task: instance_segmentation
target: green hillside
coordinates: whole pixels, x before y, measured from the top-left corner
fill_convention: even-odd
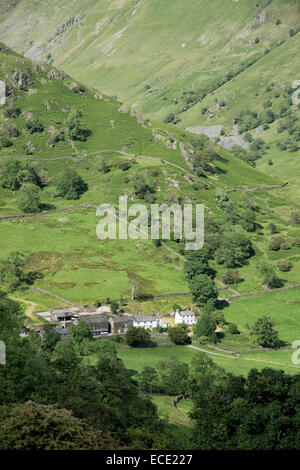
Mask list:
[[[187,2],[180,0],[152,0],[80,1],[74,0],[64,3],[53,1],[34,2],[26,0],[11,2],[0,0],[0,39],[28,57],[60,66],[77,79],[123,101],[141,114],[148,115],[160,120],[166,119],[197,133],[207,132],[218,139],[238,133],[243,134],[243,140],[235,139],[235,145],[248,146],[246,133],[250,133],[255,140],[260,139],[264,141],[263,147],[242,152],[241,157],[265,172],[295,182],[300,171],[298,163],[300,152],[299,110],[291,105],[292,83],[300,79],[300,64],[298,59],[300,10],[298,0],[243,0],[239,1],[225,0],[191,0]],[[284,127],[288,131],[278,134],[278,126]],[[230,144],[222,138],[220,143],[229,148]],[[217,129],[210,126],[224,126]]]
[[[213,239],[214,223],[218,224],[221,240],[237,232],[252,241],[253,256],[240,266],[241,281],[236,288],[241,292],[263,289],[255,265],[267,259],[279,273],[285,285],[297,284],[300,261],[297,244],[300,233],[297,217],[298,202],[292,186],[266,191],[225,193],[226,190],[271,186],[280,184],[282,180],[263,174],[205,137],[199,138],[172,125],[151,122],[135,112],[127,112],[120,103],[76,81],[51,65],[35,64],[1,44],[0,79],[6,82],[7,101],[0,111],[1,164],[0,181],[0,218],[24,213],[20,199],[24,182],[32,182],[33,174],[40,182],[38,212],[57,209],[63,212],[29,218],[1,220],[0,227],[2,246],[1,258],[5,259],[13,251],[23,252],[30,257],[26,270],[39,272],[33,286],[45,289],[60,297],[80,304],[91,303],[98,299],[128,297],[130,293],[129,280],[138,281],[144,294],[151,295],[189,291],[183,269],[183,260],[174,253],[182,253],[182,245],[170,240],[166,246],[155,247],[150,240],[109,241],[101,242],[96,236],[97,217],[95,208],[102,203],[118,204],[119,195],[126,194],[130,199],[148,204],[153,203],[193,202],[204,203],[206,208],[207,240]],[[58,184],[65,169],[75,170],[89,187],[77,198],[62,196],[58,191]],[[31,303],[35,310],[56,305],[60,302],[41,292],[22,290],[14,293],[15,297]],[[6,186],[7,162],[19,165],[21,184],[15,187]],[[270,222],[276,224],[278,234],[286,244],[285,249],[274,251],[269,249]],[[152,307],[166,311],[175,303],[172,297],[169,302],[151,303],[142,307],[148,310]],[[217,279],[221,281],[227,267],[212,256],[212,264],[217,271]],[[252,207],[250,216],[255,218],[255,224],[250,229],[245,225],[246,207]],[[282,274],[278,270],[278,263],[292,260],[292,269]],[[194,155],[205,159],[202,170],[195,164]],[[69,211],[63,209],[79,205],[93,206]],[[140,192],[139,184],[146,188],[144,193]],[[205,162],[206,155],[212,156],[212,160]],[[71,133],[74,121],[76,134]]]
[[[0,35],[5,42],[26,55],[36,59],[42,58],[53,61],[75,77],[110,94],[115,94],[130,104],[136,103],[143,113],[158,113],[160,118],[170,111],[178,111],[183,107],[194,107],[202,94],[215,90],[225,82],[230,82],[252,64],[261,61],[267,75],[260,78],[256,86],[261,87],[269,75],[289,84],[293,71],[299,72],[299,66],[294,59],[297,52],[291,43],[290,35],[297,31],[299,24],[299,3],[295,0],[261,1],[253,0],[234,1],[230,0],[198,1],[166,0],[162,3],[156,0],[150,2],[143,0],[136,1],[126,0],[94,2],[72,0],[63,5],[56,1],[35,2],[22,0],[8,7],[9,2],[2,0],[0,6],[4,13],[0,26]],[[284,58],[283,70],[271,70],[268,65],[273,56],[268,54],[277,49],[282,42],[286,42],[288,53]]]
[[[300,307],[300,0],[0,0],[0,450],[98,450],[114,450],[113,457],[104,457],[106,463],[127,463],[117,456],[124,450],[139,449],[153,453],[175,449],[173,461],[180,450],[290,450],[299,447],[298,419]],[[129,457],[137,467],[141,457]]]

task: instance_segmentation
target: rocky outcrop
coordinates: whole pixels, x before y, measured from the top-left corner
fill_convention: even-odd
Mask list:
[[[26,90],[28,86],[34,82],[32,80],[28,73],[26,73],[20,70],[13,70],[11,73],[11,74],[10,78],[13,83],[21,88],[21,89]]]
[[[82,93],[86,90],[85,89],[81,84],[74,82],[72,82],[69,86],[70,90],[74,92],[75,93]]]
[[[64,75],[60,72],[57,70],[53,70],[55,69],[51,70],[50,70],[47,76],[48,76],[49,79],[64,80]]]

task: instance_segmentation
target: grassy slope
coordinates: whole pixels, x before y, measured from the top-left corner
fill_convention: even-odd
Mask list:
[[[212,125],[217,123],[227,126],[231,126],[234,118],[242,109],[250,109],[258,112],[263,110],[263,101],[269,98],[276,102],[271,93],[268,94],[264,89],[273,82],[277,90],[285,86],[291,86],[293,82],[297,79],[300,73],[300,63],[298,59],[299,41],[299,34],[296,34],[285,42],[272,50],[261,58],[253,65],[242,72],[236,77],[222,86],[212,94],[208,95],[203,101],[181,115],[183,126],[192,126],[195,122],[200,125]],[[213,117],[208,118],[202,115],[201,108],[205,106],[213,112]],[[216,100],[226,100],[226,106],[216,109]],[[278,97],[276,101],[281,101]]]
[[[57,208],[87,203],[117,202],[124,189],[124,173],[119,169],[109,175],[108,182],[103,183],[104,175],[94,170],[99,159],[99,154],[84,159],[83,154],[92,153],[97,150],[120,149],[125,145],[135,141],[134,152],[145,153],[155,157],[166,157],[186,167],[184,160],[178,151],[171,151],[161,143],[153,140],[151,127],[145,128],[138,124],[136,118],[118,111],[120,104],[112,100],[106,99],[101,100],[94,98],[94,91],[87,90],[83,95],[75,94],[68,89],[71,80],[48,80],[48,69],[34,75],[32,64],[16,55],[2,51],[2,56],[0,76],[4,79],[15,69],[24,71],[32,76],[33,82],[27,91],[14,88],[14,94],[23,113],[13,121],[20,131],[20,136],[14,139],[12,148],[2,149],[2,157],[24,156],[24,143],[30,139],[35,148],[36,164],[47,171],[51,181],[50,186],[43,191],[43,200]],[[165,262],[149,241],[143,242],[140,247],[136,247],[137,242],[130,241],[117,244],[113,242],[102,243],[97,239],[95,231],[98,220],[94,211],[83,210],[67,214],[69,222],[64,224],[58,221],[64,214],[30,219],[21,224],[18,220],[1,222],[2,258],[15,249],[37,255],[32,257],[32,265],[43,272],[44,278],[39,281],[39,285],[56,293],[81,303],[92,302],[99,298],[113,297],[128,294],[128,278],[133,276],[140,279],[145,289],[155,292],[181,291],[184,280],[181,262],[177,270],[171,269],[172,253],[168,257],[169,263]],[[76,143],[75,151],[70,141],[60,142],[53,150],[46,144],[51,134],[46,130],[51,126],[62,125],[65,118],[64,107],[80,109],[83,113],[82,127],[92,130],[92,134],[87,143]],[[89,190],[80,201],[55,200],[55,206],[51,200],[57,177],[67,165],[78,168],[88,182]],[[0,189],[1,215],[9,215],[21,212],[16,207],[16,196],[11,191]],[[23,131],[27,113],[39,118],[46,128],[42,134],[31,135]],[[134,166],[135,171],[150,171],[154,165],[160,170],[160,162],[140,160]],[[55,160],[56,155],[78,155],[77,160]],[[110,157],[116,164],[121,158],[111,152]],[[163,273],[162,280],[155,279],[157,270]],[[38,162],[39,157],[48,157],[49,161]],[[50,110],[44,106],[46,99],[50,106]],[[173,175],[172,169],[168,174]],[[110,121],[114,121],[113,127]]]
[[[198,202],[204,202],[208,208],[206,216],[211,212],[218,216],[222,216],[215,199],[219,189],[273,184],[277,182],[276,178],[267,176],[252,168],[223,149],[218,149],[220,156],[217,161],[218,173],[199,180],[210,184],[210,189],[194,190],[181,170],[162,162],[162,158],[190,171],[177,145],[176,150],[165,147],[167,132],[172,131],[174,138],[188,144],[191,135],[174,127],[158,123],[140,125],[136,117],[119,111],[120,103],[105,97],[95,98],[95,91],[87,88],[84,93],[74,93],[68,88],[73,79],[49,79],[48,75],[51,67],[41,66],[37,72],[30,61],[2,48],[0,70],[0,78],[9,81],[13,86],[13,96],[8,98],[8,105],[15,99],[22,112],[18,118],[10,120],[20,130],[20,136],[12,140],[13,146],[0,151],[0,158],[17,157],[23,160],[33,159],[38,169],[46,171],[50,180],[48,185],[42,192],[42,202],[56,208],[64,208],[72,205],[110,202],[117,204],[119,196],[123,193],[130,195],[133,191],[133,182],[136,172],[144,174],[149,184],[154,185],[158,202],[164,201],[164,196],[170,185],[169,177],[178,182],[180,196],[194,198]],[[24,221],[3,221],[0,225],[2,243],[2,258],[15,249],[32,254],[32,267],[42,271],[44,277],[37,281],[38,285],[54,292],[62,297],[82,303],[90,303],[99,298],[128,296],[128,277],[138,277],[147,293],[183,292],[188,290],[182,269],[182,263],[164,249],[154,249],[150,241],[143,241],[141,245],[131,240],[127,243],[101,242],[96,238],[95,229],[98,220],[93,209],[28,219]],[[277,192],[255,192],[255,199],[261,211],[258,215],[258,221],[265,229],[266,238],[256,234],[250,235],[257,251],[250,265],[240,269],[245,281],[238,286],[240,291],[259,290],[260,286],[257,277],[255,265],[264,255],[274,261],[293,256],[294,269],[285,275],[286,283],[296,283],[300,260],[296,248],[286,252],[272,253],[267,251],[268,222],[272,220],[277,224],[282,234],[290,238],[300,235],[299,227],[289,225],[289,213],[294,204],[288,187]],[[47,143],[51,135],[51,128],[61,128],[68,112],[72,107],[82,111],[81,126],[93,132],[86,142],[72,142],[67,139],[51,148]],[[67,201],[61,198],[53,198],[58,176],[67,165],[77,169],[88,183],[90,189],[77,201]],[[0,188],[0,216],[21,213],[16,204],[17,194]],[[15,70],[22,70],[33,80],[26,90],[21,90],[10,81],[11,73]],[[31,135],[23,129],[28,115],[39,118],[45,129],[43,133]],[[127,152],[155,157],[159,161],[146,159],[126,157],[114,152],[131,143],[135,143]],[[115,165],[109,173],[103,174],[97,170],[101,154],[111,160]],[[126,158],[131,160],[131,167],[126,173],[117,168],[117,163]],[[34,155],[25,156],[25,145],[29,140],[35,148]],[[50,304],[42,294],[31,293],[39,298],[41,308]],[[165,141],[156,140],[153,136],[153,131],[165,136]],[[231,199],[241,201],[241,193],[235,193]],[[145,305],[147,311],[156,305],[152,303]],[[218,266],[219,272],[218,277],[222,278],[222,267]],[[65,215],[68,219],[67,224],[60,221]],[[0,110],[1,123],[5,125],[5,120]],[[55,159],[67,155],[72,159]],[[127,184],[124,180],[125,175],[131,179]],[[151,176],[154,169],[157,177]],[[23,293],[28,301],[31,297]]]
[[[265,315],[270,316],[274,321],[281,340],[285,341],[289,344],[298,339],[300,332],[300,293],[298,288],[293,290],[280,292],[256,296],[248,298],[243,298],[232,301],[229,308],[225,311],[226,319],[239,325],[242,331],[245,331],[245,325],[249,324],[251,325],[255,322],[256,318]]]
[[[300,77],[300,63],[298,57],[299,33],[290,38],[290,29],[298,30],[300,19],[300,8],[298,0],[257,1],[207,0],[197,1],[167,0],[162,1],[131,0],[101,1],[73,0],[62,4],[56,0],[38,2],[22,0],[11,6],[7,0],[0,0],[0,9],[3,13],[0,23],[0,38],[19,51],[31,57],[42,58],[61,66],[74,77],[124,101],[128,105],[132,105],[142,113],[161,120],[169,113],[179,113],[181,126],[190,128],[220,124],[230,133],[236,115],[242,110],[262,111],[264,101],[271,99],[273,112],[277,112],[284,97],[274,99],[273,93],[266,93],[266,87],[273,82],[277,92],[290,85]],[[287,133],[277,134],[277,123],[273,123],[268,130],[259,133],[269,147],[261,159],[256,162],[258,168],[266,174],[290,181],[293,185],[289,195],[290,199],[299,197],[299,163],[300,150],[293,152],[279,150],[276,144],[288,137]],[[189,105],[186,101],[205,88],[211,90],[204,99]],[[228,73],[237,74],[223,85],[219,83]],[[217,106],[223,100],[227,102],[225,106]],[[201,112],[205,107],[210,111],[205,114]],[[248,68],[249,61],[254,64]]]
[[[194,356],[201,354],[201,352],[182,346],[165,346],[154,348],[120,348],[118,354],[120,358],[124,361],[125,366],[129,369],[139,372],[146,366],[156,367],[160,361],[167,360],[176,357],[183,362],[190,363]],[[267,367],[284,370],[290,374],[299,373],[299,369],[280,365],[269,364],[262,362],[249,361],[245,358],[254,358],[257,356],[252,354],[244,357],[242,354],[239,358],[235,358],[219,356],[209,356],[220,366],[229,372],[238,375],[247,375],[249,371],[253,368],[260,370]],[[266,361],[283,362],[281,363],[291,364],[289,357],[281,355],[282,360],[278,360],[273,351],[270,356],[266,353],[262,353],[256,358]],[[291,356],[291,351],[286,352]]]
[[[79,26],[74,26],[45,48],[44,57],[50,52],[56,61],[78,78],[109,93],[116,94],[130,104],[140,103],[140,111],[162,117],[171,111],[179,111],[173,101],[192,85],[196,88],[213,81],[227,70],[234,70],[237,59],[262,55],[266,47],[274,46],[279,39],[287,39],[289,26],[296,24],[296,2],[275,2],[267,9],[272,16],[261,29],[249,31],[249,18],[253,19],[256,10],[254,1],[244,5],[228,1],[224,18],[223,1],[211,12],[208,0],[202,2],[190,1],[188,9],[178,0],[162,4],[137,2],[138,12],[131,17],[135,5],[128,2],[94,2],[74,1],[63,4],[56,2],[26,2],[25,30],[20,35],[20,19],[24,14],[25,1],[20,1],[16,9],[7,11],[8,22],[0,25],[0,35],[19,50],[28,51],[30,41],[36,41],[30,47],[45,43],[59,25],[81,10],[86,13]],[[138,249],[132,241],[117,251],[113,243],[100,244],[95,235],[96,218],[93,212],[67,213],[70,222],[66,224],[59,222],[60,215],[18,223],[4,222],[0,224],[3,256],[16,249],[34,254],[32,263],[43,271],[44,277],[38,284],[68,298],[83,303],[110,296],[128,295],[128,278],[134,273],[141,281],[146,291],[156,293],[187,289],[182,271],[182,264],[168,253],[169,264],[162,260],[162,254],[145,241]],[[152,128],[139,126],[135,117],[117,112],[120,104],[112,100],[95,100],[93,90],[76,96],[65,86],[73,81],[48,80],[47,72],[34,77],[35,82],[30,88],[36,92],[19,92],[19,103],[22,109],[34,113],[47,127],[65,119],[65,104],[83,110],[82,124],[93,133],[87,144],[64,142],[51,149],[46,143],[50,135],[48,131],[38,136],[23,135],[14,141],[13,149],[3,150],[2,155],[24,156],[24,144],[30,139],[35,147],[37,158],[96,152],[100,150],[118,149],[136,140],[133,152],[163,158],[187,168],[179,150],[172,151],[152,138]],[[289,84],[292,69],[294,81],[299,70],[296,58],[298,35],[288,41],[207,99],[213,103],[218,95],[239,96],[213,122],[231,126],[233,114],[238,110],[234,103],[256,109],[260,104],[264,88],[275,75],[278,84]],[[264,176],[224,151],[219,166],[226,171],[221,175],[210,179],[212,190],[193,192],[179,171],[155,162],[138,160],[138,168],[148,171],[155,167],[180,181],[181,194],[195,195],[198,201],[205,201],[211,210],[216,211],[215,190],[221,187],[252,186],[274,183],[284,162],[281,179],[297,179],[294,156],[279,152],[275,156],[273,150],[257,164],[271,176]],[[109,175],[109,183],[104,183],[104,176],[94,171],[97,155],[86,158],[80,163],[72,161],[88,182],[90,189],[82,198],[80,203],[117,201],[123,185],[124,173],[114,169]],[[290,236],[298,236],[299,228],[288,226],[288,212],[299,194],[294,186],[279,193],[257,193],[256,198],[260,207],[269,211],[268,217],[258,216],[264,228],[271,219]],[[255,263],[263,256],[276,260],[281,256],[293,257],[294,269],[285,275],[287,283],[296,283],[299,270],[299,257],[296,251],[287,253],[267,253],[265,238],[253,235],[257,255],[241,272],[246,281],[237,288],[244,291],[260,288],[255,278]],[[276,316],[282,338],[288,341],[295,339],[290,329],[284,327],[281,311],[273,297],[264,303],[261,296],[251,301],[252,317],[263,312]],[[139,350],[133,357],[132,350],[119,350],[127,365],[139,370],[145,364],[152,365],[151,351]],[[246,374],[254,365],[251,361],[215,357],[216,362],[232,372]],[[43,194],[46,203],[55,187],[55,178],[67,163],[54,161],[37,163],[48,171],[52,181]],[[57,301],[37,292],[21,292],[16,294],[20,298],[35,302],[41,309],[58,306]],[[8,69],[32,66],[18,56],[7,56],[0,64],[0,79],[4,79]],[[0,190],[1,214],[17,213],[15,198],[10,192]],[[185,125],[206,125],[197,105],[183,115]],[[290,363],[290,351],[255,354],[255,358]],[[298,306],[289,306],[288,323],[297,330]],[[113,54],[109,52],[112,35],[121,30],[130,18],[129,28],[111,45],[117,49]],[[244,321],[237,304],[227,311],[240,326]],[[176,348],[180,358],[188,361],[196,352]],[[173,355],[175,348],[152,350],[160,353],[157,360]],[[278,138],[273,127],[261,135],[269,142]],[[75,201],[54,200],[57,208],[79,203]],[[178,139],[180,130],[159,124],[161,130],[170,130]],[[258,34],[261,40],[259,44],[249,48],[248,41],[252,41]],[[101,22],[106,16],[117,19],[109,25]],[[275,17],[283,18],[283,25],[274,28]],[[25,115],[16,120],[20,128],[24,126]],[[267,167],[267,156],[274,160],[274,167]],[[118,21],[119,13],[129,6],[129,10]],[[131,59],[128,51],[134,42],[135,49]],[[201,64],[201,72],[194,72],[194,64]],[[208,22],[201,9],[214,21]],[[43,105],[50,100],[51,111]],[[0,9],[9,2],[0,0]],[[214,60],[215,49],[222,51]],[[94,18],[100,20],[97,32]],[[150,78],[151,90],[145,90]],[[255,367],[261,368],[267,365],[255,363]],[[179,139],[188,142],[187,134]],[[112,153],[115,160],[123,157]],[[174,37],[174,21],[178,24]],[[293,373],[293,368],[286,368],[286,372]],[[164,180],[162,193],[168,184]],[[248,312],[248,304],[242,310]],[[276,69],[269,66],[276,63]],[[156,74],[149,73],[155,68]]]
[[[187,449],[190,441],[190,429],[187,424],[175,411],[172,406],[173,397],[166,395],[152,395],[151,398],[152,401],[157,407],[158,414],[160,418],[168,421],[169,425],[169,433],[171,433],[173,437],[175,444],[177,450],[182,449]],[[186,400],[189,404],[191,406],[191,400]],[[182,409],[179,410],[183,412],[184,405],[182,405]]]
[[[156,113],[160,117],[178,108],[171,100],[180,99],[183,91],[188,91],[191,86],[196,89],[205,84],[210,84],[223,77],[229,71],[235,71],[240,60],[262,57],[266,49],[275,47],[279,40],[289,39],[289,30],[299,22],[299,9],[297,0],[269,2],[265,0],[252,0],[245,2],[199,0],[171,0],[159,1],[131,0],[101,1],[73,0],[62,4],[56,0],[39,2],[21,0],[15,8],[11,8],[4,14],[0,28],[0,37],[19,51],[34,56],[37,48],[43,57],[49,57],[77,78],[103,90],[107,89],[110,94],[116,94],[130,104],[138,103],[144,113]],[[284,70],[284,80],[290,79],[289,70]],[[7,0],[0,0],[0,7],[7,7]],[[81,19],[72,25],[72,19],[77,15]],[[283,22],[279,25],[274,25],[277,18]],[[269,74],[267,61],[263,69]],[[260,43],[253,43],[258,36]],[[151,89],[145,89],[145,85],[150,85]]]
[[[261,133],[261,137],[267,142],[270,147],[266,152],[264,156],[256,162],[257,167],[259,170],[272,176],[279,175],[284,180],[290,183],[292,188],[291,195],[298,199],[300,195],[300,188],[299,184],[300,178],[300,168],[299,164],[300,156],[300,150],[293,152],[289,152],[281,150],[277,147],[277,143],[283,140],[290,138],[287,131],[279,134],[277,131],[277,124],[276,122],[271,125],[269,129]],[[271,159],[274,164],[270,166],[267,162]],[[299,72],[297,76],[300,76]]]

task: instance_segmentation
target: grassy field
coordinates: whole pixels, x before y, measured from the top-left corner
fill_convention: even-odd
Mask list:
[[[291,364],[292,362],[292,355],[294,351],[295,350],[278,350],[276,351],[271,351],[267,353],[262,352],[247,354],[243,355],[243,357],[253,360],[267,360],[275,362],[279,362],[287,364]]]
[[[158,414],[160,418],[168,421],[169,427],[169,431],[172,435],[176,443],[176,449],[187,448],[189,443],[190,435],[190,428],[187,424],[174,410],[172,406],[172,401],[174,397],[166,395],[152,395],[151,399],[157,407]],[[179,410],[183,412],[183,408]],[[189,402],[191,400],[184,400]]]
[[[247,324],[251,325],[260,317],[266,315],[274,320],[276,330],[278,330],[280,339],[288,344],[300,338],[300,293],[299,289],[293,289],[291,290],[237,299],[231,302],[229,307],[225,309],[224,313],[227,321],[236,323],[243,332]]]
[[[155,348],[118,348],[118,355],[123,361],[126,367],[133,371],[140,372],[146,366],[155,367],[160,361],[167,360],[173,357],[177,357],[181,362],[190,363],[193,358],[199,354],[205,354],[195,350],[182,346],[163,346]],[[269,364],[263,362],[248,360],[256,357],[250,355],[245,357],[242,354],[239,358],[231,357],[226,357],[215,355],[208,355],[211,359],[228,372],[238,375],[247,375],[250,370],[254,368],[260,370],[267,367],[284,370],[286,373],[291,374],[299,373],[300,368],[288,367],[284,365]],[[259,359],[265,361],[272,361],[273,358],[269,359],[268,353],[260,353]],[[288,355],[284,355],[284,359],[283,364],[291,364],[291,358],[288,362]],[[282,362],[275,360],[272,362]]]
[[[148,294],[155,294],[188,291],[187,285],[182,267],[182,261],[177,260],[175,255],[168,253],[164,259],[160,249],[154,247],[152,241],[144,240],[140,243],[133,240],[124,240],[117,243],[113,240],[99,240],[96,235],[97,218],[94,211],[83,211],[79,213],[74,211],[67,214],[69,222],[59,222],[60,214],[30,219],[23,223],[14,223],[10,221],[5,221],[0,224],[0,234],[2,241],[2,255],[3,259],[10,251],[21,251],[32,254],[29,269],[39,270],[43,277],[36,282],[38,286],[51,291],[60,296],[80,304],[93,303],[98,299],[128,297],[130,294],[129,279],[139,280],[141,289]],[[155,276],[159,269],[160,277]],[[176,261],[176,269],[173,268]]]
[[[187,398],[188,399],[183,399],[178,402],[177,405],[177,409],[187,417],[189,418],[189,412],[192,410],[193,404],[192,400]]]
[[[91,208],[26,219],[22,222],[14,220],[2,221],[0,225],[3,258],[13,251],[24,251],[32,256],[31,267],[39,270],[43,276],[36,284],[65,298],[81,303],[90,303],[97,299],[129,297],[128,278],[135,277],[140,280],[146,294],[156,294],[189,291],[182,269],[184,263],[163,248],[154,248],[151,242],[146,240],[138,241],[100,241],[96,236],[96,228],[98,221],[96,210]],[[154,164],[145,164],[147,160],[139,160],[126,172],[131,181],[124,185],[124,173],[116,167],[112,168],[106,183],[106,176],[97,171],[97,157],[89,156],[80,163],[68,162],[71,167],[75,167],[89,184],[89,191],[83,195],[79,201],[67,201],[61,198],[52,198],[52,194],[55,190],[55,180],[67,163],[60,160],[38,161],[39,168],[48,172],[51,182],[42,192],[43,201],[59,209],[78,204],[97,204],[111,202],[117,204],[120,193],[131,194],[134,172],[144,172],[150,184],[157,178],[150,175]],[[288,240],[300,234],[300,230],[296,225],[287,230],[285,219],[289,214],[281,208],[286,207],[287,201],[284,189],[278,196],[271,194],[255,196],[262,211],[268,211],[268,219],[258,213],[259,221],[266,226],[266,238],[255,234],[250,235],[256,251],[249,264],[239,270],[243,281],[235,287],[242,293],[262,289],[257,275],[256,264],[266,257],[274,263],[287,258],[293,262],[293,270],[282,275],[287,285],[298,284],[299,262],[298,248],[294,247],[287,251],[273,252],[268,251],[268,231],[267,224],[272,220],[276,223],[281,232]],[[168,177],[179,182],[181,194],[191,197],[196,197],[200,203],[205,196],[205,203],[218,212],[214,198],[215,190],[194,191],[178,169],[165,171],[162,164],[158,163],[155,167],[160,183],[158,198],[162,198],[168,187]],[[230,187],[229,178],[234,185],[234,174],[244,166],[247,170],[244,176],[255,179],[255,171],[236,159],[232,159],[225,164],[229,171],[214,185],[225,184]],[[16,207],[16,196],[11,191],[2,189],[0,193],[0,215],[21,213]],[[143,306],[149,311],[158,307],[154,301]],[[222,279],[224,268],[220,266],[215,266],[218,272],[217,278]],[[121,157],[112,155],[116,165]],[[171,248],[178,249],[175,243],[170,243]],[[191,303],[190,299],[183,299],[186,305]],[[230,293],[222,292],[220,296],[225,297]]]

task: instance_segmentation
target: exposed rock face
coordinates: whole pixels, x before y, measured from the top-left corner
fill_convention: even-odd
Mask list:
[[[120,108],[118,110],[119,112],[124,113],[128,113],[128,109],[123,103]]]
[[[153,136],[155,141],[164,141],[165,139],[165,137],[154,130],[153,129],[152,134]]]
[[[169,139],[165,144],[166,147],[172,149],[172,150],[176,150],[177,148],[177,141],[172,139]]]
[[[48,74],[48,78],[51,79],[62,80],[64,79],[64,75],[57,70],[50,70]]]
[[[206,127],[202,126],[191,127],[187,128],[188,131],[197,134],[202,134],[206,135],[210,138],[215,138],[219,137],[223,126],[221,125],[213,125],[215,126],[210,126]]]
[[[263,12],[264,13],[258,14],[254,21],[250,26],[251,30],[256,30],[262,27],[267,22],[268,18],[267,14]]]
[[[234,148],[236,147],[240,147],[246,150],[248,149],[250,145],[249,142],[245,141],[241,136],[222,136],[219,141],[218,144],[230,151]]]
[[[144,127],[146,127],[145,124],[147,122],[147,118],[145,116],[138,114],[136,114],[136,118],[138,123],[142,125],[142,127],[146,128]]]
[[[34,46],[31,46],[27,52],[26,50],[25,57],[26,57],[34,61],[37,61],[41,59],[42,53],[43,52],[42,48]]]
[[[26,90],[29,84],[32,84],[32,80],[29,75],[24,72],[20,70],[13,70],[11,73],[11,81],[22,89]]]
[[[47,70],[45,66],[46,65],[40,64],[35,64],[33,68],[34,73],[37,74],[44,72]]]
[[[102,93],[98,92],[94,94],[94,98],[106,101],[107,101],[109,100],[105,99],[104,95]]]
[[[0,105],[5,105],[6,101],[6,85],[4,81],[0,81]]]
[[[81,93],[85,91],[85,89],[81,84],[74,82],[68,87],[75,93]]]
[[[6,96],[8,96],[12,95],[13,91],[13,87],[8,83],[5,82],[6,94]]]
[[[221,125],[213,125],[215,126],[203,127],[200,126],[187,128],[187,130],[196,134],[204,134],[208,136],[211,140],[219,139],[217,144],[223,147],[230,151],[235,147],[240,147],[244,149],[249,149],[249,142],[243,139],[243,137],[239,135],[239,131],[237,126],[234,126],[233,132],[228,136],[222,136],[221,133],[223,126]]]
[[[32,143],[33,142],[29,141],[26,144],[26,155],[31,155],[35,152],[35,148]]]
[[[188,166],[192,169],[193,169],[193,166],[190,161],[191,157],[194,152],[194,150],[192,146],[190,144],[189,149],[188,151],[185,146],[182,142],[179,142],[179,146],[181,153],[185,160]]]
[[[79,14],[76,14],[75,16],[69,19],[66,23],[62,24],[59,26],[57,26],[56,30],[53,36],[51,36],[50,41],[55,39],[56,37],[65,33],[68,29],[74,25],[79,24],[83,18],[84,17]]]

